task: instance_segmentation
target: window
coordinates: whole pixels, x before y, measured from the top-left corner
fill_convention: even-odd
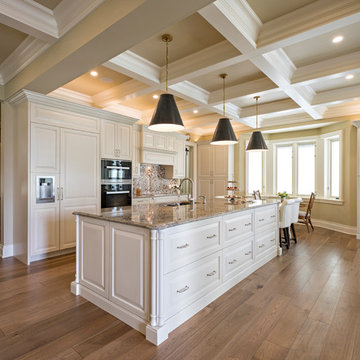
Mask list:
[[[250,194],[254,191],[258,190],[262,193],[263,178],[262,180],[263,165],[262,152],[258,151],[254,151],[250,152],[247,152],[247,193]]]
[[[315,143],[299,143],[297,146],[297,156],[298,154],[297,163],[297,193],[301,195],[309,195],[313,192],[315,192]]]
[[[340,159],[340,135],[335,135],[331,137],[325,138],[324,142],[325,148],[325,177],[324,175],[325,183],[324,185],[325,189],[325,193],[326,197],[335,198],[340,198],[340,166],[341,168]]]
[[[293,175],[292,177],[293,172],[292,168],[293,158],[292,156],[293,152],[292,145],[277,145],[276,148],[276,175],[277,181],[276,192],[282,192],[286,191],[289,195],[293,193]]]

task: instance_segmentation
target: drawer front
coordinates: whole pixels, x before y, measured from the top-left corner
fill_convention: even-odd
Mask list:
[[[224,217],[224,221],[225,241],[227,243],[236,241],[248,237],[252,235],[254,231],[254,220],[253,222],[254,215],[254,211],[246,211],[246,212],[234,215],[228,217]]]
[[[148,204],[150,203],[150,198],[133,198],[133,205]]]
[[[221,267],[221,251],[202,259],[183,268],[168,274],[164,278],[164,285],[165,292],[164,297],[166,313],[166,318],[169,318],[196,300],[200,298],[220,284],[221,280],[221,275],[220,271]]]
[[[255,241],[255,255],[257,256],[261,254],[267,250],[271,248],[276,247],[276,231],[269,228],[267,234],[263,236],[259,236]]]
[[[165,274],[185,265],[198,260],[200,258],[218,250],[221,248],[220,234],[221,224],[220,220],[214,220],[211,222],[208,221],[200,226],[192,227],[187,227],[174,232],[170,232],[166,235],[166,239],[164,242],[164,272]]]
[[[224,250],[224,262],[223,266],[224,270],[224,281],[234,276],[239,272],[245,267],[249,266],[254,260],[253,247],[253,241],[250,241],[245,244],[237,245],[232,246]]]
[[[271,224],[276,224],[276,215],[277,207],[275,206],[270,206],[259,209],[255,209],[255,231],[262,227],[267,226]]]

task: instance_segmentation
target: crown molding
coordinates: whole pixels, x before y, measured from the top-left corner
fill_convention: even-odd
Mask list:
[[[48,106],[54,108],[73,112],[78,113],[82,115],[94,117],[101,119],[108,120],[120,121],[124,123],[131,124],[135,123],[137,119],[127,116],[100,109],[92,108],[92,107],[48,96],[27,90],[21,90],[7,100],[11,105],[18,105],[26,101],[36,104],[41,105]]]
[[[93,102],[92,97],[88,95],[61,87],[55,90],[48,94],[48,96],[53,97],[64,100],[89,106],[92,106]]]

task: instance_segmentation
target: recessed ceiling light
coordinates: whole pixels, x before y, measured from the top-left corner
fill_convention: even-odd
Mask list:
[[[192,111],[194,112],[192,113],[197,114],[198,112],[198,110],[196,109]]]
[[[90,73],[90,75],[94,77],[98,76],[98,72],[94,70],[93,69]]]
[[[339,36],[335,36],[332,40],[333,43],[341,43],[339,42],[343,41],[344,37],[341,35],[337,35]]]
[[[348,76],[347,74],[345,78],[348,80],[350,80],[354,78],[354,75],[352,74],[348,74]]]
[[[159,95],[155,94],[153,95],[153,99],[158,99],[159,97]]]

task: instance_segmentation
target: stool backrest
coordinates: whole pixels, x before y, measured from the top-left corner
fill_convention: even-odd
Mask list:
[[[292,206],[292,210],[291,223],[297,223],[298,221],[299,212],[300,202],[303,200],[300,198],[296,198],[298,199],[294,199],[294,205]]]
[[[291,199],[289,200],[285,200],[281,203],[280,210],[280,228],[285,228],[290,227],[292,219],[293,207],[295,204],[295,200]]]

